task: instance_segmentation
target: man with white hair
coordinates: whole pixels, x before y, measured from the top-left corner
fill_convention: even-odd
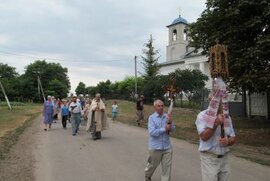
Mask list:
[[[151,181],[151,178],[155,170],[160,163],[161,163],[162,167],[162,172],[161,181],[170,181],[171,179],[172,156],[172,147],[170,141],[169,133],[172,131],[175,131],[175,126],[172,122],[171,117],[172,116],[163,112],[164,108],[164,103],[160,100],[156,100],[154,103],[155,112],[151,115],[149,116],[148,123],[149,143],[148,141],[149,149],[149,155],[147,165],[145,169],[145,180],[147,181]]]
[[[90,110],[88,115],[87,130],[87,131],[91,131],[93,141],[94,140],[101,139],[101,131],[106,129],[108,128],[108,124],[106,114],[105,112],[106,108],[104,103],[103,102],[99,93],[97,93],[90,106]]]

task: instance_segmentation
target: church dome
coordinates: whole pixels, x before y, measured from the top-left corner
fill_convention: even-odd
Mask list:
[[[183,24],[188,25],[188,24],[187,20],[183,18],[179,15],[179,17],[174,20],[171,24],[166,27],[168,27],[178,24]]]

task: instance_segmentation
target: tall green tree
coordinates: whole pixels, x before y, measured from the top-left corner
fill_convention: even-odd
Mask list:
[[[269,59],[270,55],[270,4],[269,0],[237,0],[239,1],[231,0],[207,0],[206,4],[206,8],[202,13],[200,18],[189,26],[190,46],[198,48],[203,48],[204,53],[208,53],[209,47],[215,43],[215,39],[219,39],[221,43],[228,45],[229,63],[230,78],[229,79],[229,86],[235,90],[247,90],[251,93],[255,92],[260,93],[265,91],[270,84],[270,63]]]
[[[41,99],[36,99],[40,97],[38,94],[38,86],[37,79],[39,76],[44,92],[45,93],[58,93],[58,91],[60,96],[60,94],[59,90],[61,89],[61,91],[65,94],[70,90],[70,82],[69,78],[67,74],[68,73],[68,69],[63,67],[58,63],[48,63],[44,60],[42,61],[38,60],[33,63],[25,67],[25,72],[22,76],[24,84],[26,85],[22,85],[27,92],[24,92],[24,96],[29,99],[39,100]],[[52,84],[60,84],[55,82],[53,83],[50,81],[57,80],[61,82],[62,85],[56,86],[52,86]],[[63,95],[62,95],[64,97],[68,95]]]
[[[143,54],[141,57],[143,61],[142,63],[144,68],[144,74],[142,75],[144,79],[152,79],[157,76],[159,72],[160,66],[158,62],[158,60],[160,57],[159,55],[158,57],[159,51],[154,48],[153,43],[154,39],[153,41],[152,35],[150,35],[150,39],[148,41],[144,46],[146,47],[142,50]]]
[[[80,95],[81,94],[85,95],[86,93],[86,86],[83,82],[79,82],[79,83],[76,89],[75,88],[76,95]]]

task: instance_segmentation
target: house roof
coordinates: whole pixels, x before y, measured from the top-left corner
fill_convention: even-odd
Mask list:
[[[176,64],[183,64],[190,58],[194,57],[205,56],[202,53],[202,49],[195,50],[195,48],[191,47],[190,47],[188,52],[187,52],[177,60],[163,62],[162,61],[161,66],[164,66],[162,67]]]

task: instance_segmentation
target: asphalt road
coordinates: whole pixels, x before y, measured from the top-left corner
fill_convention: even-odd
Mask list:
[[[88,133],[82,128],[77,136],[72,136],[70,125],[68,123],[68,129],[64,130],[61,125],[59,120],[51,130],[46,132],[41,129],[36,135],[33,135],[38,141],[34,151],[35,159],[34,172],[35,180],[40,181],[131,181],[144,181],[144,171],[148,154],[147,145],[147,141],[148,137],[146,129],[127,125],[119,123],[110,123],[110,129],[102,133],[102,140],[93,141]],[[201,181],[199,154],[197,150],[197,146],[181,140],[172,139],[173,149],[173,160],[172,181]],[[231,181],[270,181],[270,168],[241,159],[236,157],[230,156],[232,174]],[[159,181],[161,168],[158,167],[152,178],[153,181]]]

